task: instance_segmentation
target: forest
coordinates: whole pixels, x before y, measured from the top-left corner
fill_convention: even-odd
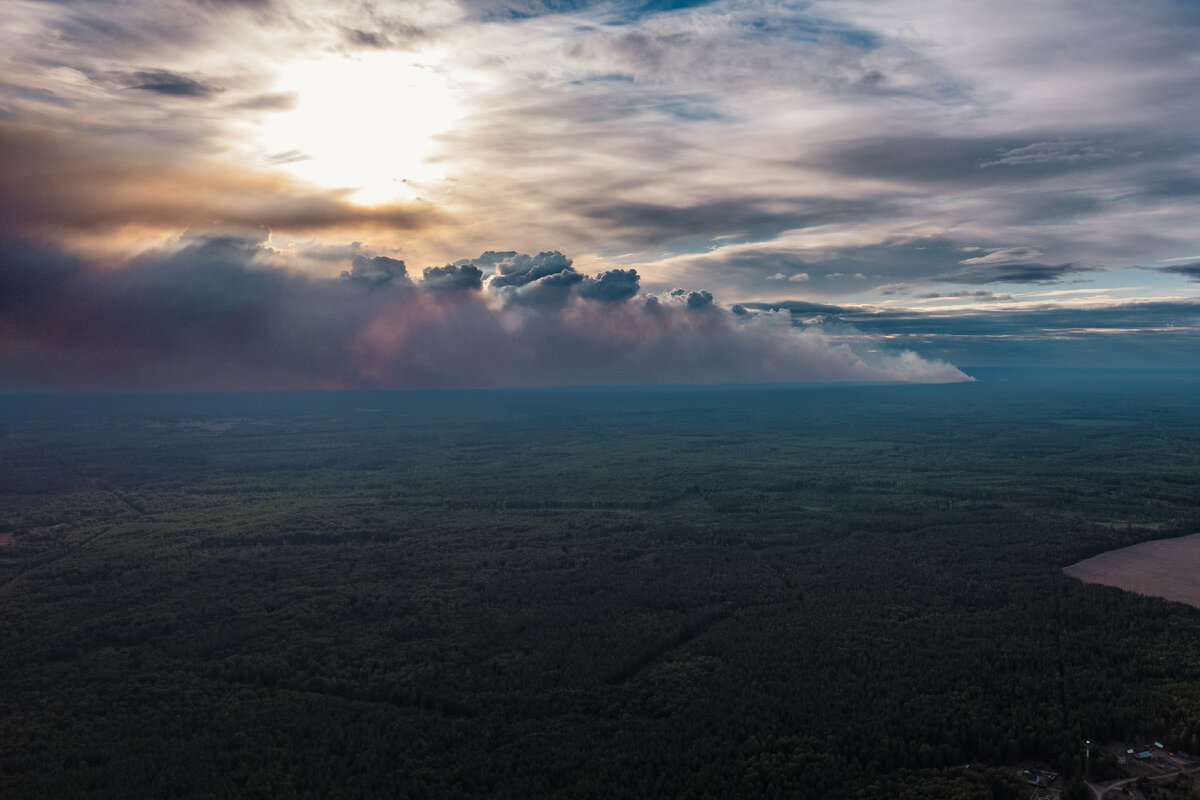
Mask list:
[[[0,798],[931,798],[1026,798],[1017,765],[1042,762],[1066,776],[1068,797],[1091,797],[1083,783],[1085,741],[1148,740],[1200,754],[1200,609],[1067,578],[1061,568],[1106,549],[1200,531],[1200,373],[1163,371],[973,370],[976,382],[944,385],[799,385],[163,395],[7,395],[0,405]]]

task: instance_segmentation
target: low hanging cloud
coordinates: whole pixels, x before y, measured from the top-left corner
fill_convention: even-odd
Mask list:
[[[751,381],[955,381],[968,379],[952,365],[907,354],[861,353],[816,331],[796,328],[786,313],[737,316],[717,304],[709,291],[684,291],[635,303],[636,271],[614,270],[592,277],[579,275],[561,254],[486,253],[476,259],[423,270],[424,280],[414,281],[402,260],[358,254],[339,278],[317,278],[276,268],[263,230],[244,235],[187,234],[173,248],[147,253],[118,269],[100,268],[48,245],[11,239],[0,243],[0,382],[5,389],[186,390],[481,387],[633,383],[709,383]],[[510,294],[556,279],[563,294],[557,303],[512,303]]]

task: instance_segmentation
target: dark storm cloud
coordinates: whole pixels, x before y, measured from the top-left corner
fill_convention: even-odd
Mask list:
[[[488,251],[472,261],[475,266],[482,269],[492,268],[495,272],[488,281],[488,287],[508,304],[532,306],[564,306],[569,300],[575,286],[584,280],[584,276],[573,269],[571,259],[556,251],[539,252],[535,257],[510,251],[504,252]]]
[[[1189,264],[1175,265],[1159,268],[1159,271],[1174,274],[1185,276],[1189,281],[1196,282],[1200,282],[1200,260]]]
[[[715,303],[714,297],[708,290],[690,291],[681,288],[677,288],[670,291],[669,296],[689,310],[703,310],[713,307]],[[742,312],[734,311],[735,315],[742,316]]]
[[[221,87],[163,69],[136,71],[124,78],[125,85],[129,88],[170,96],[197,98],[204,98],[224,91]]]
[[[593,279],[589,278],[581,282],[578,292],[580,297],[587,299],[605,302],[623,302],[637,294],[639,290],[639,277],[636,269],[613,269],[600,274]]]
[[[384,256],[371,257],[359,254],[353,258],[351,270],[341,272],[342,278],[368,285],[378,286],[387,284],[407,286],[411,286],[412,282],[407,273],[407,269],[404,261]]]
[[[489,285],[496,288],[509,286],[520,287],[546,277],[561,273],[573,273],[572,260],[557,251],[542,252],[534,256],[512,252],[501,253],[489,250],[473,262],[480,266],[493,266],[497,272],[489,281]]]
[[[66,255],[57,248],[41,242],[0,238],[0,310],[7,314],[16,314],[36,319],[35,309],[41,309],[52,300],[58,286],[82,267],[79,261]]]
[[[999,282],[1036,284],[1053,283],[1059,281],[1066,276],[1084,271],[1074,264],[1062,264],[1054,265],[1035,263],[982,263],[966,265],[955,271],[938,276],[939,280],[973,284],[1001,283]]]
[[[8,344],[0,362],[6,385],[52,388],[133,386],[146,388],[267,387],[274,385],[313,385],[312,376],[336,372],[338,359],[332,347],[364,323],[361,291],[329,280],[319,287],[308,279],[251,265],[260,246],[254,237],[219,236],[208,238],[190,235],[176,252],[145,256],[118,270],[93,268],[75,257],[33,246],[17,243],[0,249],[0,283],[20,289],[0,315],[0,331]]]
[[[721,235],[747,239],[771,238],[784,231],[853,220],[860,221],[888,213],[894,204],[884,197],[867,200],[851,200],[818,197],[772,198],[738,196],[683,205],[635,202],[596,204],[589,202],[578,205],[578,212],[602,224],[615,235],[638,245],[646,245],[685,237]]]
[[[503,299],[506,304],[513,305],[563,307],[571,300],[573,288],[584,280],[584,276],[569,268],[519,284],[491,284],[493,292]]]
[[[905,355],[859,357],[849,346],[830,346],[820,334],[770,320],[742,319],[721,311],[696,315],[679,306],[575,301],[564,305],[496,305],[482,291],[415,291],[398,259],[360,255],[342,279],[313,278],[264,265],[266,231],[239,234],[188,233],[173,248],[147,253],[121,268],[98,268],[50,246],[9,240],[0,244],[0,384],[7,389],[200,389],[389,387],[394,388],[764,380],[963,380],[954,367]],[[462,288],[480,279],[479,269],[469,262],[426,270],[432,289],[445,280]],[[560,271],[502,291],[529,288],[570,273]]]
[[[438,291],[453,291],[478,290],[482,288],[482,269],[468,263],[456,265],[447,265],[440,267],[428,267],[423,270],[422,288]]]

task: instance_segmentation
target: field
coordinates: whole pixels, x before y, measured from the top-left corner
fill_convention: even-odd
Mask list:
[[[1200,610],[1066,577],[1061,567],[1118,547],[1200,531],[1200,379],[1193,373],[987,373],[976,383],[945,386],[797,386],[515,391],[0,398],[0,567],[0,798],[248,797],[1023,798],[1014,765],[1037,761],[1062,774],[1066,797],[1083,797],[1084,741],[1154,741],[1200,753]]]
[[[1200,533],[1184,537],[1142,543],[1095,556],[1065,568],[1064,573],[1087,583],[1096,583],[1185,603],[1200,608]]]

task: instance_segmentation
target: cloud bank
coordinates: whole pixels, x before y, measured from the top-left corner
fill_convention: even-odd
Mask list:
[[[905,352],[882,354],[833,343],[818,331],[796,329],[785,314],[736,315],[717,305],[709,291],[676,291],[660,297],[641,295],[635,270],[615,270],[585,277],[560,253],[485,252],[479,258],[422,270],[422,280],[413,280],[403,260],[360,253],[337,278],[317,278],[269,265],[271,252],[261,234],[190,233],[170,248],[150,252],[119,268],[101,268],[48,245],[7,239],[0,247],[0,381],[5,389],[176,390],[411,388],[763,381],[960,381],[968,378],[952,365]]]
[[[331,385],[518,382],[489,361],[471,378],[438,364],[389,368],[381,351],[404,325],[382,323],[387,308],[407,320],[456,314],[494,328],[511,364],[525,358],[531,381],[587,381],[550,357],[551,337],[588,339],[569,325],[618,319],[681,349],[689,333],[749,343],[769,321],[759,313],[704,328],[696,314],[760,302],[839,306],[864,324],[904,309],[903,329],[882,335],[930,357],[976,366],[1004,355],[1037,360],[1069,344],[1072,363],[1141,365],[1185,350],[1179,323],[1119,334],[1104,326],[1126,303],[1187,305],[1200,294],[1195,228],[1200,212],[1200,93],[1196,92],[1200,8],[1195,1],[957,4],[931,0],[772,2],[765,0],[423,0],[407,3],[318,0],[5,0],[0,9],[0,237],[86,255],[53,290],[67,305],[42,317],[64,327],[37,334],[29,318],[3,346],[9,364],[26,352],[22,375],[66,376],[65,330],[116,331],[70,293],[88,284],[114,313],[141,320],[127,294],[138,274],[171,306],[195,297],[195,278],[177,262],[203,245],[180,234],[218,220],[245,220],[272,230],[277,241],[208,247],[232,299],[257,282],[280,298],[240,300],[246,325],[277,326],[282,313],[330,362],[310,365],[280,342],[236,348],[215,331],[183,348],[184,332],[148,339],[112,362],[145,385],[170,385],[168,367],[150,371],[151,356],[215,359],[223,346],[250,379],[277,369],[290,386],[327,376]],[[1089,320],[1048,340],[1039,329],[990,338],[987,353],[944,345],[951,333],[921,334],[951,302],[1024,325],[1040,322],[1013,304],[1079,305]],[[595,357],[600,380],[643,379],[634,349],[623,362]],[[475,356],[441,329],[428,335],[448,354]],[[713,380],[738,374],[731,360],[712,367]],[[855,356],[877,370],[864,339]],[[349,319],[305,320],[335,308]],[[78,355],[96,385],[105,373]],[[708,380],[697,360],[684,379]]]

